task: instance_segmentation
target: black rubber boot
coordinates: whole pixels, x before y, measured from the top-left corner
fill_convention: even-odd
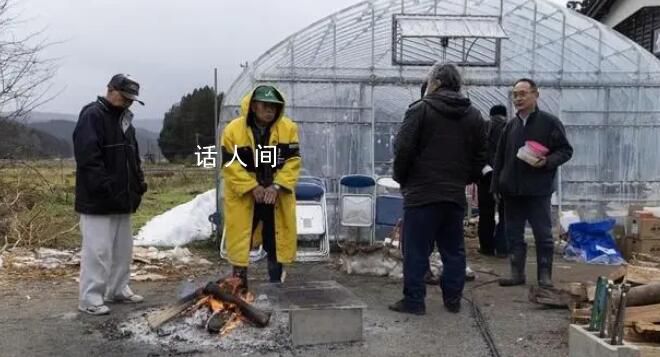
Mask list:
[[[395,311],[397,312],[418,315],[425,315],[425,305],[411,306],[402,299],[393,304],[388,306],[389,310]]]
[[[281,283],[282,281],[283,265],[275,260],[273,260],[269,259],[267,263],[268,267],[269,281],[272,283]]]
[[[525,272],[526,252],[522,251],[523,252],[513,252],[510,257],[511,269],[511,278],[503,278],[499,280],[499,285],[505,287],[523,285],[526,283]]]
[[[545,252],[537,251],[537,276],[539,288],[540,287],[550,288],[554,286],[552,282],[552,271],[554,252],[552,251],[543,251]]]
[[[247,267],[242,267],[234,266],[233,269],[232,276],[240,278],[241,282],[241,288],[245,291],[249,290],[248,289],[248,280],[247,273],[248,275]]]

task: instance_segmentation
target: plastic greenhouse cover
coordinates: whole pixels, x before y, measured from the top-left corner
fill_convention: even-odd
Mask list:
[[[401,30],[401,36],[408,37],[445,37],[460,38],[464,37],[469,38],[508,38],[497,17],[456,16],[400,16],[396,19]]]

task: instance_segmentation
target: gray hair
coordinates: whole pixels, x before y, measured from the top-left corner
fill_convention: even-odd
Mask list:
[[[433,91],[439,89],[447,89],[455,92],[459,92],[461,88],[462,79],[458,69],[455,65],[451,64],[438,62],[432,66],[427,79],[429,91]]]

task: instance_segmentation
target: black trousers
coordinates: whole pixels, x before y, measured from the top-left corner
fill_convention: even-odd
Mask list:
[[[424,276],[429,268],[429,254],[434,241],[438,246],[443,264],[443,270],[440,282],[444,301],[448,303],[454,303],[461,299],[465,281],[466,258],[465,254],[463,230],[463,222],[465,211],[464,207],[452,202],[441,202],[423,206],[405,208],[403,229],[404,273],[404,300],[407,305],[416,307],[425,305],[426,287]]]
[[[481,252],[489,255],[500,254],[508,254],[508,246],[505,231],[505,216],[503,202],[498,205],[490,192],[490,188],[492,179],[492,173],[488,173],[482,177],[478,185],[479,219],[478,232]],[[496,226],[495,217],[495,212],[497,208],[499,217],[499,221]]]
[[[536,247],[537,257],[550,256],[554,255],[554,246],[552,234],[551,207],[551,196],[504,196],[505,206],[505,212],[506,232],[510,253],[520,257],[526,257],[527,247],[524,238],[524,232],[526,221],[530,223],[534,235]]]
[[[275,282],[280,281],[282,273],[282,265],[277,262],[275,224],[274,209],[274,205],[260,204],[256,204],[253,217],[253,224],[252,229],[255,230],[259,222],[262,222],[262,230],[263,250],[267,253],[268,267],[268,271],[271,282]]]
[[[272,256],[276,258],[275,230],[274,209],[274,205],[256,204],[254,210],[252,230],[254,231],[257,227],[259,222],[262,222],[262,229],[263,247],[269,258]]]

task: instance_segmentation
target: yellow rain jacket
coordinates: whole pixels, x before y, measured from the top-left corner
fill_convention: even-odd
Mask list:
[[[240,116],[232,120],[223,130],[220,144],[222,152],[223,162],[221,171],[224,182],[224,199],[223,210],[226,233],[225,237],[228,259],[233,266],[245,267],[249,266],[249,251],[262,244],[261,222],[253,232],[252,227],[255,202],[251,191],[258,186],[255,167],[256,157],[255,139],[247,120],[253,91],[242,99]],[[295,188],[301,168],[301,158],[299,152],[299,141],[297,125],[290,119],[283,115],[284,111],[283,107],[278,118],[274,122],[270,129],[269,145],[277,147],[278,164],[274,169],[274,183],[283,188],[279,192],[274,211],[276,251],[278,263],[289,264],[295,260],[297,249],[296,210]],[[279,93],[281,98],[285,98]]]

